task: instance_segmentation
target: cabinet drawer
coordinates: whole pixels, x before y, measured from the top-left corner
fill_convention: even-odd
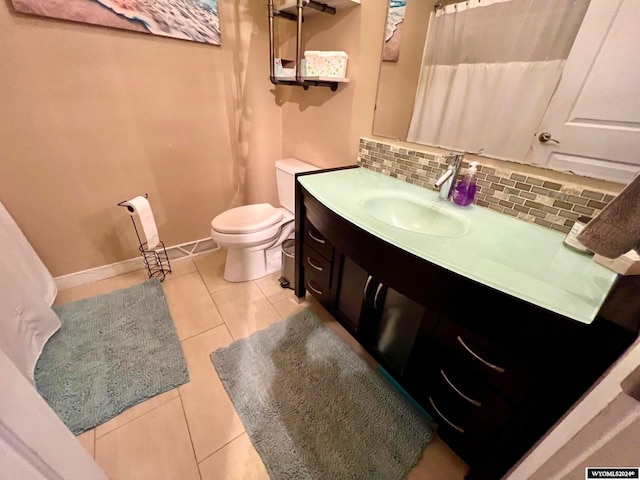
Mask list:
[[[322,284],[326,284],[327,288],[330,287],[331,269],[331,262],[324,257],[307,243],[308,242],[303,243],[302,258],[302,262],[305,269],[305,273],[310,273],[316,281]]]
[[[486,383],[471,372],[460,369],[455,362],[439,353],[429,358],[429,365],[425,367],[419,378],[413,379],[411,391],[422,405],[433,413],[439,424],[450,433],[450,438],[455,438],[457,443],[467,449],[476,451],[497,434],[512,417],[517,407],[505,399]]]
[[[508,398],[517,403],[521,402],[540,380],[543,374],[542,363],[537,364],[535,358],[526,361],[514,354],[493,344],[490,339],[450,321],[444,320],[438,325],[435,336],[436,346],[441,355],[447,356],[462,370],[472,372],[493,386]],[[540,355],[544,355],[544,351],[540,351]],[[517,348],[517,344],[512,347]]]
[[[329,299],[329,293],[331,285],[331,262],[322,256],[313,248],[305,242],[302,249],[302,261],[304,272],[304,280],[305,288],[317,298],[322,303],[327,303]]]
[[[443,363],[440,367],[433,370],[429,380],[434,386],[433,393],[436,397],[448,399],[448,403],[455,406],[456,414],[462,423],[470,430],[478,429],[488,435],[495,433],[510,418],[514,411],[514,407],[486,384],[475,377],[454,367],[448,363]]]
[[[309,270],[310,269],[305,268],[305,279],[304,284],[306,289],[321,303],[326,305],[329,301],[329,288],[328,284],[329,283],[325,284],[317,280]]]
[[[323,278],[326,278],[327,285],[331,276],[331,262],[324,257],[307,243],[305,242],[302,246],[302,262],[306,272],[306,270],[315,272],[314,277],[318,279]]]
[[[327,260],[331,260],[333,246],[313,225],[308,218],[305,218],[304,227],[304,241],[308,244]]]
[[[454,369],[444,365],[432,372],[427,381],[430,385],[425,404],[440,426],[439,432],[446,441],[451,441],[463,452],[465,457],[469,458],[479,454],[504,426],[513,415],[514,407],[486,385],[482,386],[477,384]]]

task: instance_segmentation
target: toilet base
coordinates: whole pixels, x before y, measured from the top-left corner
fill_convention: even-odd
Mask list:
[[[228,249],[224,272],[223,276],[226,281],[233,282],[243,282],[258,279],[273,273],[280,271],[282,262],[281,245],[267,249],[242,248],[238,249],[232,248]]]

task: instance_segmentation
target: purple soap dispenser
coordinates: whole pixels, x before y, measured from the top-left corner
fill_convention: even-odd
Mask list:
[[[475,197],[477,187],[476,182],[476,177],[478,162],[471,162],[471,165],[463,177],[456,186],[452,196],[454,203],[460,206],[467,206],[471,204]]]

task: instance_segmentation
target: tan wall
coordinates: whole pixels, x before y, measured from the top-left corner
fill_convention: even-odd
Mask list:
[[[400,34],[400,54],[397,62],[381,61],[378,91],[376,101],[376,112],[373,124],[373,134],[396,139],[406,139],[413,111],[413,106],[421,70],[422,58],[427,31],[429,16],[433,9],[436,0],[407,0],[405,19],[398,27]]]
[[[145,192],[149,194],[161,237],[168,246],[209,236],[209,221],[219,212],[242,203],[261,201],[276,202],[274,161],[281,157],[281,113],[268,80],[268,35],[266,9],[262,0],[222,0],[220,7],[223,41],[222,47],[18,14],[7,0],[0,5],[0,200],[14,217],[54,276],[108,264],[136,256],[135,237],[127,213],[115,203]]]

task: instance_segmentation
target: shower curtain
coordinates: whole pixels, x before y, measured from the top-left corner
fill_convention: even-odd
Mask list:
[[[408,136],[408,141],[469,152],[482,151],[484,155],[510,160],[523,161],[561,76],[563,67],[588,6],[590,0],[470,0],[449,5],[432,13],[423,58],[423,63]]]
[[[26,378],[33,383],[33,374],[36,363],[46,342],[60,327],[60,321],[50,306],[58,292],[53,278],[5,207],[0,202],[0,348]]]

